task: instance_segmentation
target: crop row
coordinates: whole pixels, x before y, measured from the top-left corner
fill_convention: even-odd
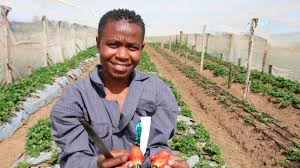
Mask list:
[[[273,103],[280,103],[281,107],[286,107],[290,105],[296,108],[300,108],[300,97],[296,94],[300,93],[300,83],[279,77],[256,70],[251,70],[251,86],[250,88],[252,92],[259,93],[263,93],[275,97],[272,100]],[[233,67],[235,71],[234,76],[234,82],[241,83],[239,84],[244,84],[246,79],[246,72],[245,67],[237,66],[229,62],[223,61],[206,53],[205,54],[205,58],[203,66],[204,68],[212,71],[215,76],[223,76],[221,77],[227,76],[229,73],[228,67]],[[201,53],[194,51],[190,49],[185,46],[181,46],[181,48],[177,45],[174,44],[172,48],[175,51],[180,51],[179,55],[185,55],[185,52],[188,52],[189,54],[187,58],[195,62],[200,63],[200,57]],[[157,46],[160,44],[153,44]]]
[[[30,97],[33,92],[44,87],[47,84],[53,83],[56,77],[65,75],[69,70],[75,68],[83,61],[88,58],[95,57],[96,53],[96,47],[91,47],[86,50],[82,51],[78,53],[73,57],[69,59],[67,59],[62,63],[53,64],[36,70],[30,75],[20,80],[4,86],[0,87],[0,125],[8,121],[13,115],[13,111],[19,111],[18,107],[21,103],[21,102],[26,100],[26,98]]]
[[[223,90],[219,87],[216,86],[204,77],[199,75],[196,70],[192,67],[187,65],[182,64],[181,62],[175,59],[166,52],[160,48],[158,44],[152,43],[149,45],[154,48],[171,62],[175,64],[184,74],[186,76],[196,82],[200,86],[207,90],[208,90],[208,94],[211,94],[218,97],[219,102],[223,104],[226,107],[230,107],[233,113],[236,110],[230,106],[232,105],[228,102],[233,102],[236,107],[240,107],[253,116],[244,117],[245,122],[250,124],[262,132],[268,137],[274,141],[278,145],[282,147],[282,145],[264,131],[256,126],[253,122],[253,117],[270,127],[272,129],[284,129],[280,127],[272,117],[265,113],[256,111],[256,110],[252,105],[245,101],[242,101],[238,99],[233,97],[229,92]],[[300,142],[291,141],[294,145],[290,146],[286,148],[286,152],[287,158],[291,161],[299,161],[300,157]],[[286,160],[280,160],[280,164],[288,165],[290,161]],[[286,132],[291,135],[293,133]],[[274,123],[270,126],[269,123]]]
[[[289,80],[282,77],[273,75],[265,72],[263,72],[256,70],[252,70],[251,73],[251,80],[254,79],[261,80],[263,84],[268,84],[278,88],[284,89],[294,93],[299,94],[300,92],[300,83],[296,81]],[[224,61],[219,58],[218,58],[207,53],[205,53],[205,59],[209,60],[216,63],[220,65],[222,65],[228,68],[233,67],[239,73],[245,74],[247,72],[246,71],[245,67],[239,66],[236,65],[230,62]],[[192,55],[201,56],[201,52],[196,51],[189,48],[185,46],[180,46],[173,43],[172,46],[172,50],[181,52],[182,56],[185,52],[187,52]]]

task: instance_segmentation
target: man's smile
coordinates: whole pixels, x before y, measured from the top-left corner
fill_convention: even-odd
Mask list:
[[[122,63],[118,63],[110,62],[110,63],[112,66],[113,71],[122,72],[126,72],[130,70],[131,64]]]

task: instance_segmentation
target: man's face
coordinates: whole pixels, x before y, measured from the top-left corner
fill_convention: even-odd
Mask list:
[[[140,59],[140,55],[144,45],[143,46],[142,34],[142,30],[140,26],[134,23],[130,23],[126,20],[116,21],[108,22],[105,26],[101,37],[97,37],[96,42],[97,40],[97,47],[100,54],[100,58],[104,73],[109,76],[116,79],[128,79],[136,66],[138,65]]]

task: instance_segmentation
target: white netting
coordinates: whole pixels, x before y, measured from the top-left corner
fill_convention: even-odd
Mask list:
[[[60,35],[60,39],[62,51],[62,55],[64,59],[66,59],[70,58],[76,53],[75,44],[75,29],[73,25],[74,24],[70,24],[67,22],[61,21],[57,24],[59,24]]]
[[[49,62],[55,64],[53,63],[63,62],[63,58],[61,44],[60,35],[60,31],[59,27],[58,22],[50,21],[48,21],[48,42],[48,49],[47,47],[48,53],[48,58]]]
[[[8,7],[0,6],[0,51],[0,86],[1,86],[29,75],[34,70],[47,65],[62,62],[66,59],[70,58],[77,52],[95,44],[95,38],[97,34],[97,29],[75,24],[71,24],[63,21],[59,22],[49,21],[44,16],[43,20],[29,23],[19,22],[7,22],[7,15]]]
[[[241,65],[246,66],[248,59],[249,36],[246,34],[206,34],[204,41],[207,48],[206,51],[210,54],[219,58],[223,55],[222,57],[224,61],[229,61],[236,64],[238,63],[238,59],[241,58]],[[270,45],[266,59],[264,71],[268,70],[269,64],[276,68],[273,71],[275,75],[279,75],[291,79],[300,81],[300,50],[296,48],[292,48],[275,46]],[[262,69],[263,58],[265,51],[267,40],[259,36],[255,36],[254,40],[253,49],[253,53],[252,68],[260,70]],[[201,52],[202,48],[202,34],[184,34],[182,35],[181,44],[183,45],[187,44],[188,47],[192,48],[196,43],[196,50]],[[176,37],[179,44],[180,35],[176,35],[175,36],[146,37],[146,42],[168,42],[171,37],[171,42],[176,42]],[[195,43],[196,35],[197,35],[197,40]],[[280,71],[277,67],[281,67]],[[285,71],[281,70],[284,69]]]
[[[44,40],[43,35],[43,26],[42,22],[26,23],[11,22],[9,25],[9,47],[10,45],[9,55],[11,63],[12,73],[13,80],[17,80],[24,76],[31,74],[32,70],[45,66],[46,66],[46,57],[43,52],[42,41]]]

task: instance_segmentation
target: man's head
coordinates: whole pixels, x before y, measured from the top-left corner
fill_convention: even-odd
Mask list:
[[[103,72],[106,78],[112,79],[112,78],[120,80],[128,80],[135,67],[139,64],[140,56],[142,50],[144,46],[143,41],[144,39],[145,29],[143,21],[140,16],[135,13],[134,11],[130,11],[125,9],[119,9],[110,11],[103,15],[100,21],[98,31],[98,36],[96,39],[97,43],[97,47],[100,54],[100,59],[102,67]]]
[[[140,15],[136,14],[135,11],[133,11],[126,9],[114,9],[104,14],[100,20],[99,24],[98,25],[98,36],[101,38],[103,34],[103,32],[105,25],[109,22],[118,21],[122,20],[126,20],[130,23],[134,23],[140,26],[140,27],[142,31],[142,41],[144,40],[145,32],[145,25]]]

